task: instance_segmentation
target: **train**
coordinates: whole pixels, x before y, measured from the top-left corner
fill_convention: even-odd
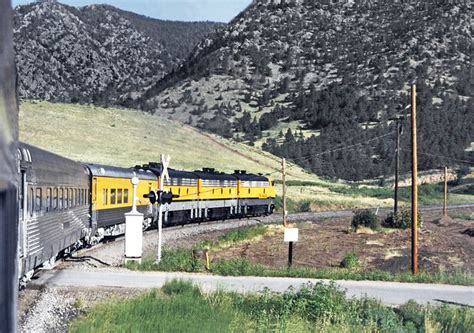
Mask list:
[[[222,220],[267,215],[272,214],[275,207],[276,191],[272,179],[260,174],[250,174],[243,170],[236,170],[232,173],[219,172],[211,168],[192,171],[177,170],[168,168],[168,177],[163,177],[163,165],[153,162],[128,168],[97,164],[77,162],[31,145],[24,143],[19,143],[17,156],[20,185],[18,193],[19,207],[19,274],[22,283],[28,281],[37,269],[52,267],[58,257],[69,254],[81,247],[95,245],[106,237],[118,236],[125,233],[125,214],[131,210],[134,199],[138,211],[143,214],[143,230],[156,227],[159,215],[158,205],[150,198],[160,187],[160,182],[163,181],[163,190],[173,198],[162,207],[163,227],[216,220]],[[133,186],[131,181],[134,177],[138,178],[137,194],[133,199]]]

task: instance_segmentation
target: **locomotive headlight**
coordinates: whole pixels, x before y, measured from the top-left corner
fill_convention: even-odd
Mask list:
[[[133,177],[131,180],[132,185],[138,185],[139,181],[139,178],[137,177]]]

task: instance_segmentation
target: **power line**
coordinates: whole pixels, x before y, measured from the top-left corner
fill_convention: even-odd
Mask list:
[[[434,157],[442,158],[443,159],[455,161],[468,164],[474,165],[474,162],[472,161],[464,160],[453,158],[448,157],[440,155],[432,154],[428,153],[418,152],[418,154]],[[401,150],[405,150],[406,152],[406,149],[399,149]]]
[[[389,133],[373,138],[372,138],[363,142],[358,143],[329,150],[314,154],[312,154],[304,155],[299,158],[293,159],[292,157],[291,161],[295,162],[298,161],[302,162],[303,161],[308,161],[316,157],[335,152],[355,147],[364,145],[370,142],[378,140],[385,137],[393,135],[393,133]]]

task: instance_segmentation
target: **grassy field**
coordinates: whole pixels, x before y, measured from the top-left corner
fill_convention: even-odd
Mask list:
[[[231,172],[236,169],[243,169],[255,173],[269,174],[275,179],[280,179],[280,159],[275,156],[244,144],[231,141],[203,132],[179,122],[134,110],[129,110],[82,105],[29,101],[23,101],[20,105],[20,140],[76,160],[120,166],[131,166],[160,160],[160,154],[169,154],[171,158],[171,167],[193,170],[209,166],[225,172]],[[369,190],[363,188],[321,179],[297,166],[289,162],[288,169],[288,196],[294,204],[294,210],[309,210],[316,211],[389,206],[393,204],[391,189],[373,187]],[[456,194],[451,196],[451,203],[474,202],[473,195]],[[440,203],[440,192],[434,200]],[[277,189],[281,194],[281,184]]]
[[[333,267],[319,268],[296,266],[289,268],[276,267],[252,262],[247,257],[228,259],[219,259],[211,262],[209,272],[214,274],[228,276],[260,276],[283,277],[293,277],[315,279],[391,281],[425,283],[436,283],[474,286],[474,277],[470,272],[460,271],[448,271],[428,272],[420,271],[416,276],[409,272],[393,272],[377,269],[365,269],[356,264],[356,267]],[[164,248],[161,263],[156,263],[155,257],[144,258],[141,263],[135,262],[128,262],[126,268],[139,271],[202,272],[206,271],[203,262],[192,258],[190,248]],[[193,245],[192,249],[211,249],[211,255],[222,252],[224,249],[244,243],[256,243],[265,236],[272,236],[282,232],[278,226],[270,226],[259,225],[229,231],[214,241],[199,241]],[[300,225],[301,237],[306,235]],[[259,256],[265,256],[264,251],[260,251]]]
[[[272,173],[279,177],[280,161],[274,156],[243,144],[235,143],[209,134],[201,133],[194,128],[175,121],[134,110],[128,110],[81,105],[28,101],[20,105],[20,140],[47,149],[75,160],[123,166],[129,166],[160,160],[160,154],[170,154],[172,167],[192,170],[204,167],[213,167],[229,173],[236,169],[244,169],[250,172]],[[307,173],[294,165],[289,171],[289,179],[316,180],[315,176]]]
[[[70,323],[69,332],[85,332],[472,332],[474,328],[474,311],[468,307],[434,306],[423,306],[413,302],[409,302],[397,308],[385,306],[375,299],[365,298],[360,299],[348,298],[346,292],[331,284],[307,284],[298,291],[290,289],[283,293],[266,292],[255,294],[240,294],[221,291],[205,294],[197,286],[185,281],[173,280],[164,285],[161,290],[155,290],[134,299],[120,299],[110,300],[86,310],[85,316]]]

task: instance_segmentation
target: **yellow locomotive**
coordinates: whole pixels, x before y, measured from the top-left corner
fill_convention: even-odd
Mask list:
[[[164,225],[173,225],[214,220],[264,215],[273,213],[276,192],[271,179],[261,175],[249,174],[241,170],[237,170],[232,174],[222,173],[210,168],[193,171],[168,169],[169,179],[163,182],[163,189],[175,197],[164,206],[163,215]],[[132,186],[130,180],[133,176],[140,179],[137,189],[137,206],[139,211],[145,215],[144,228],[148,227],[157,222],[159,212],[147,198],[153,192],[159,188],[162,180],[162,166],[158,162],[128,169],[101,165],[87,164],[91,177],[91,208],[92,224],[100,236],[114,236],[124,233],[124,213],[129,212],[132,205]]]

